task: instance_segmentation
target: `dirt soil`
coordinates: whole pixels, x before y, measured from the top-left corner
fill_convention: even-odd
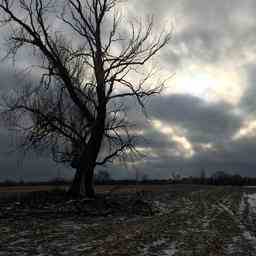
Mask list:
[[[36,255],[40,256],[61,255],[130,256],[137,255],[141,256],[188,255],[232,255],[236,256],[245,255],[256,255],[255,220],[256,216],[251,203],[253,199],[253,193],[239,188],[225,187],[190,186],[183,185],[179,186],[169,185],[150,190],[136,189],[138,193],[132,193],[126,188],[110,193],[100,193],[96,200],[83,199],[75,200],[63,197],[63,192],[39,192],[29,193],[17,200],[2,200],[0,204],[0,255],[10,256],[21,255]]]

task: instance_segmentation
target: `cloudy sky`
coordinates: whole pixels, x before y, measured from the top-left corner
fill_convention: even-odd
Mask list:
[[[157,61],[159,68],[159,76],[175,75],[168,82],[167,88],[161,95],[151,99],[148,103],[148,117],[142,120],[138,112],[132,113],[133,117],[140,122],[144,130],[144,139],[139,142],[138,148],[145,153],[146,157],[128,165],[128,170],[117,167],[109,167],[114,177],[125,177],[134,175],[135,169],[152,177],[169,177],[172,172],[179,172],[183,175],[198,175],[203,167],[209,175],[215,171],[223,170],[244,175],[256,176],[256,68],[256,0],[250,0],[192,0],[131,0],[126,3],[122,9],[123,13],[132,17],[154,14],[157,27],[173,28],[173,38],[169,45],[161,53]],[[72,171],[52,164],[49,159],[29,157],[21,164],[18,160],[22,158],[19,154],[11,155],[7,153],[11,143],[11,134],[2,127],[0,134],[0,179],[12,178],[37,179],[46,179],[50,177],[54,177],[59,173],[64,176],[73,175]],[[0,90],[5,91],[16,84],[12,77],[12,73],[6,64],[1,64],[0,69],[1,78]]]

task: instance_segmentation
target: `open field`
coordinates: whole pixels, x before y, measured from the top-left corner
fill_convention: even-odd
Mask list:
[[[89,201],[81,201],[79,205],[80,213],[74,211],[71,215],[66,212],[70,205],[78,205],[78,202],[69,201],[61,204],[60,211],[52,211],[49,204],[42,205],[37,209],[27,208],[20,202],[14,202],[8,205],[3,205],[1,209],[6,209],[0,220],[0,255],[12,256],[19,255],[58,255],[131,256],[135,255],[144,256],[160,256],[173,255],[178,256],[230,255],[234,256],[247,255],[256,255],[256,203],[255,188],[211,187],[183,185],[169,185],[160,187],[152,187],[152,190],[137,194],[116,192],[116,194],[104,199],[104,208],[101,201],[100,213],[93,216],[86,214],[86,209],[96,210]],[[30,214],[36,210],[39,214]],[[84,208],[80,206],[84,203]],[[123,190],[127,192],[127,188]]]
[[[141,185],[139,184],[137,185],[96,185],[96,192],[99,193],[103,193],[111,191],[120,192],[126,192],[147,191],[162,191],[167,189],[170,190],[198,190],[202,188],[205,188],[205,186],[195,185],[172,185],[168,184],[164,185],[153,185],[155,184]],[[42,185],[40,186],[6,186],[0,187],[0,193],[21,192],[28,192],[43,191],[47,191],[58,188],[63,189],[67,189],[67,186],[56,186]]]
[[[168,184],[164,185],[159,185],[151,184],[143,185],[137,184],[139,185],[99,185],[95,186],[96,194],[104,194],[109,193],[113,194],[120,193],[131,193],[142,192],[155,193],[163,191],[172,191],[179,192],[177,191],[186,192],[191,192],[206,188],[206,186],[194,185],[172,185]],[[0,187],[0,199],[12,197],[15,200],[20,200],[20,198],[28,193],[35,192],[45,192],[55,190],[67,190],[69,186],[40,185],[42,186],[12,186]]]

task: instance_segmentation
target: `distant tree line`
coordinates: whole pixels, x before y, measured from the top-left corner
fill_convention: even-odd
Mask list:
[[[245,177],[238,174],[229,174],[223,171],[218,171],[212,174],[210,177],[206,177],[205,173],[206,172],[202,171],[199,177],[189,176],[191,177],[184,177],[177,179],[170,179],[170,182],[174,183],[187,184],[192,184],[213,185],[226,185],[241,186],[245,186],[245,185],[249,186],[256,185],[256,177]]]
[[[238,174],[229,174],[225,172],[220,171],[213,173],[210,177],[206,177],[205,173],[203,170],[198,177],[194,176],[184,177],[178,174],[172,174],[172,177],[168,179],[151,179],[146,175],[142,175],[140,179],[113,179],[108,171],[104,170],[101,170],[96,173],[94,180],[95,185],[122,185],[149,184],[178,184],[213,185],[219,186],[223,185],[244,186],[256,186],[256,177],[244,177]],[[0,182],[0,186],[25,186],[48,185],[56,186],[59,185],[70,185],[71,180],[66,179],[59,177],[48,181],[25,181],[21,179],[18,181],[11,180],[7,180]]]

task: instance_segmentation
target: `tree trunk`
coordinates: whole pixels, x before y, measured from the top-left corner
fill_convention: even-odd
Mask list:
[[[98,155],[92,156],[90,153],[90,155],[86,157],[84,156],[81,160],[80,164],[76,171],[74,179],[70,188],[68,192],[70,196],[78,197],[82,197],[86,196],[91,198],[95,197],[94,184],[94,171],[95,163],[97,156]]]
[[[73,197],[81,197],[86,195],[85,186],[85,176],[78,167],[76,170],[75,176],[71,185],[69,189],[68,194]]]
[[[85,148],[84,152],[82,152],[81,156],[77,170],[74,180],[70,189],[70,194],[76,196],[86,196],[91,198],[95,197],[94,182],[94,169],[96,165],[97,158],[100,151],[101,146],[103,138],[104,132],[106,113],[106,105],[104,91],[103,89],[103,95],[100,96],[102,101],[101,105],[100,105],[97,119],[96,124],[92,132],[91,137]]]
[[[86,196],[90,197],[91,198],[95,197],[94,182],[94,166],[90,166],[90,167],[86,169],[85,174],[85,184],[84,184]]]

